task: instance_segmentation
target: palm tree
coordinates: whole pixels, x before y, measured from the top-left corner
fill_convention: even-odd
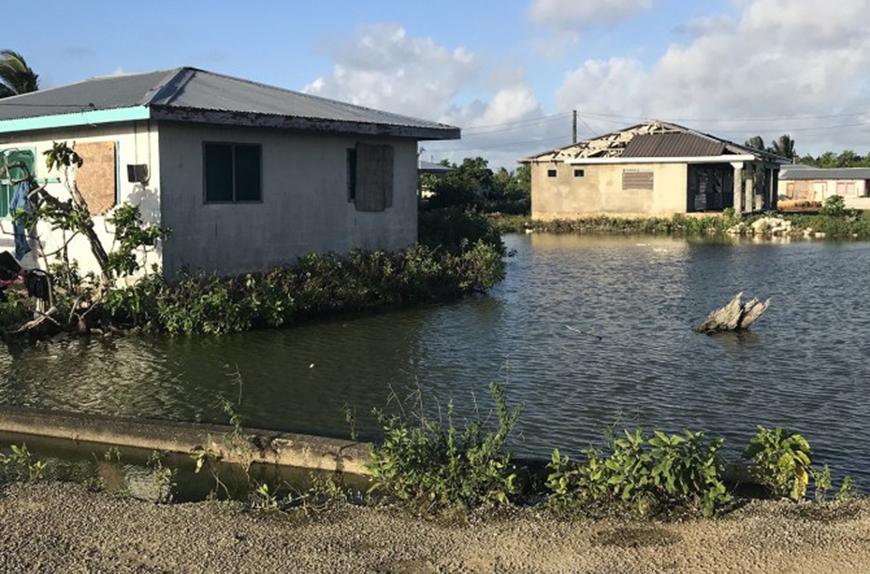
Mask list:
[[[39,90],[38,81],[38,76],[27,64],[24,58],[18,53],[11,50],[2,50],[0,53],[0,98],[23,94]]]
[[[793,160],[796,156],[794,140],[788,135],[784,134],[772,143],[771,151],[776,154]]]
[[[745,146],[760,150],[766,150],[763,138],[760,136],[754,136],[746,141]]]

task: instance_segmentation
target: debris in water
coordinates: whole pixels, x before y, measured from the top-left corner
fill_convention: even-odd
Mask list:
[[[703,323],[694,328],[696,332],[710,334],[718,332],[747,330],[767,309],[769,305],[769,299],[762,303],[756,297],[743,304],[742,300],[743,292],[740,292],[725,306],[710,313]]]

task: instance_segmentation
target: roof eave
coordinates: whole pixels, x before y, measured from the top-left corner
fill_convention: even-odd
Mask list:
[[[151,118],[157,120],[276,129],[285,129],[299,131],[340,133],[405,138],[419,140],[450,140],[461,139],[461,129],[452,126],[434,127],[347,121],[316,118],[311,118],[243,112],[198,109],[175,106],[150,106]]]
[[[12,119],[0,120],[0,134],[5,133],[27,132],[62,128],[146,120],[150,118],[150,109],[144,106],[134,106],[130,107],[86,111]]]

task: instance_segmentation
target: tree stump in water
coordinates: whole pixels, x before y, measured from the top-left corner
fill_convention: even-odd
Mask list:
[[[756,297],[744,303],[741,298],[744,293],[740,292],[725,306],[710,313],[704,322],[694,328],[696,332],[708,334],[727,331],[739,331],[746,330],[757,320],[761,317],[768,307],[769,299],[762,303]]]

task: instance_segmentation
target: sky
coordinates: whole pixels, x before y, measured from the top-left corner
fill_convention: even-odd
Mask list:
[[[464,156],[483,155],[495,166],[513,167],[520,157],[571,143],[571,110],[578,110],[580,138],[591,137],[648,119],[672,121],[739,142],[758,134],[767,141],[784,133],[792,134],[800,154],[851,148],[865,155],[870,149],[870,36],[865,32],[870,0],[710,0],[613,0],[387,1],[188,1],[135,3],[82,0],[76,3],[47,1],[18,3],[14,17],[20,26],[4,26],[0,47],[20,51],[39,75],[44,88],[102,75],[150,71],[187,65],[462,127],[462,141],[421,143],[424,159],[459,161]]]

